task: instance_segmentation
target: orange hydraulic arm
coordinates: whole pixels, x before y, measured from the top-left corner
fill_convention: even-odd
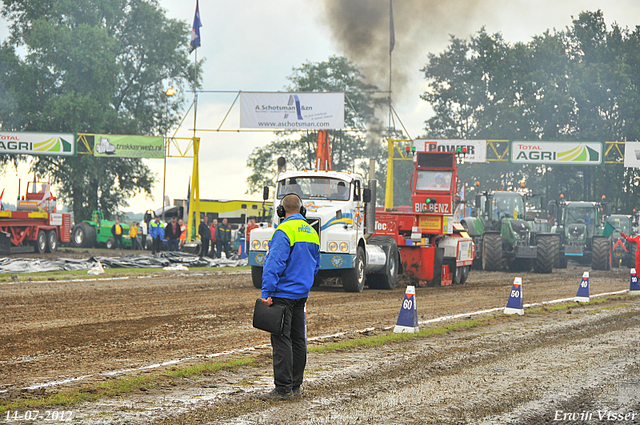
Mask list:
[[[332,160],[330,139],[328,130],[320,130],[318,133],[318,145],[316,163],[316,169],[319,171],[332,171]]]

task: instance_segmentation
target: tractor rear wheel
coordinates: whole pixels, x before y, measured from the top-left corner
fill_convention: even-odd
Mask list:
[[[537,257],[534,264],[534,273],[552,273],[553,267],[557,262],[557,258],[559,254],[559,241],[557,237],[553,236],[538,236],[536,245],[537,247]]]
[[[73,228],[72,233],[72,243],[74,247],[94,247],[96,240],[96,231],[94,227],[87,223],[84,222],[76,224]]]
[[[611,267],[611,246],[610,242],[608,238],[600,237],[594,237],[592,245],[592,270],[609,270]]]
[[[502,270],[503,266],[502,247],[502,236],[497,233],[492,233],[483,235],[482,252],[482,269],[486,271],[495,271]]]

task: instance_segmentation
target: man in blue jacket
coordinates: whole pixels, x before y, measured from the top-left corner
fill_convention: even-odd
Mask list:
[[[265,399],[290,399],[301,394],[300,390],[307,358],[306,321],[305,304],[320,264],[319,241],[318,234],[307,222],[302,214],[303,210],[301,200],[295,193],[284,197],[281,205],[284,209],[285,219],[278,226],[271,238],[263,270],[261,299],[267,305],[285,305],[285,315],[282,335],[271,334],[271,342],[273,349],[273,361],[275,389],[266,395]]]
[[[152,254],[159,253],[161,252],[163,244],[163,240],[165,237],[164,224],[160,220],[160,216],[155,216],[154,220],[149,223],[149,234],[152,238],[153,243],[152,246]]]

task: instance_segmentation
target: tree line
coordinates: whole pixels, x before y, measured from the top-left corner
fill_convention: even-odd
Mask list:
[[[188,59],[189,25],[169,18],[155,0],[57,0],[45,3],[32,0],[3,0],[1,14],[10,24],[10,36],[0,44],[0,122],[3,131],[26,131],[163,135],[184,109],[184,96],[165,97],[164,91],[169,85],[183,90],[195,84],[193,66]],[[508,43],[500,33],[490,34],[483,27],[466,40],[452,36],[444,52],[428,54],[422,72],[429,88],[419,96],[433,108],[420,137],[439,138],[568,141],[630,141],[640,139],[640,26],[632,30],[615,25],[607,29],[602,11],[584,11],[565,30],[546,31],[527,42]],[[347,57],[331,56],[326,62],[307,62],[293,69],[286,91],[346,92],[345,119],[347,129],[332,133],[334,169],[351,171],[357,163],[366,174],[366,159],[373,157],[378,162],[379,200],[384,199],[387,136],[402,137],[401,131],[383,126],[380,117],[387,101]],[[482,189],[518,189],[523,182],[531,190],[556,199],[562,192],[567,199],[596,200],[603,194],[621,210],[628,212],[639,204],[639,172],[621,165],[581,166],[519,165],[493,162],[490,167],[485,164],[466,164],[460,168],[461,179],[471,187],[480,180]],[[140,159],[78,157],[35,157],[32,171],[60,186],[62,201],[73,206],[76,219],[88,217],[93,209],[102,209],[107,216],[120,210],[135,193],[150,193],[155,177]],[[315,167],[316,137],[314,132],[284,132],[275,133],[271,142],[252,151],[246,162],[252,173],[247,182],[248,193],[259,193],[265,184],[274,184],[276,157],[286,156],[291,170]],[[410,162],[395,164],[395,205],[409,202]],[[26,159],[2,154],[0,166]]]

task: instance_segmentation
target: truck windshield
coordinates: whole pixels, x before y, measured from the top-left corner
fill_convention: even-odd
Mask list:
[[[436,171],[418,170],[415,190],[436,191],[446,191],[450,190],[451,185],[452,171]]]
[[[278,184],[277,198],[282,199],[286,194],[295,193],[303,199],[315,199],[338,200],[344,201],[349,200],[351,191],[351,183],[342,180],[333,178],[309,176],[310,177],[295,177],[281,180]]]
[[[523,199],[521,195],[517,193],[500,192],[496,192],[492,200],[492,206],[495,217],[499,219],[505,217],[525,219],[525,208]]]

